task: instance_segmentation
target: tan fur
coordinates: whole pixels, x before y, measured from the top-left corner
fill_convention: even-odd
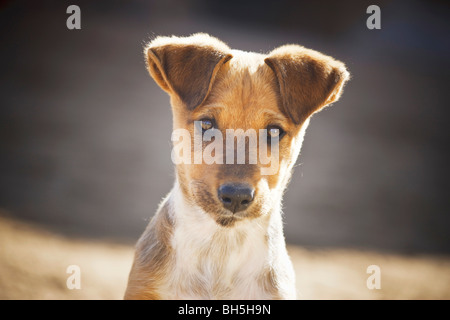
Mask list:
[[[171,249],[170,239],[174,222],[170,216],[169,207],[166,198],[161,205],[157,213],[152,219],[147,228],[137,243],[135,257],[127,288],[125,295],[125,299],[140,299],[155,300],[160,298],[157,293],[157,289],[161,283],[161,279],[165,276],[165,272],[168,263],[170,263],[172,247]]]
[[[287,134],[279,142],[280,167],[275,175],[261,176],[261,164],[177,164],[175,187],[162,205],[137,244],[136,254],[125,299],[148,299],[193,297],[222,299],[245,298],[263,298],[282,299],[295,297],[292,266],[286,251],[281,219],[281,199],[290,177],[311,115],[338,99],[349,76],[344,64],[320,53],[295,45],[283,46],[266,55],[232,50],[221,41],[205,34],[197,34],[187,38],[159,37],[149,43],[145,50],[148,69],[158,85],[170,95],[173,113],[173,127],[187,129],[194,137],[194,121],[212,117],[225,137],[225,129],[264,129],[271,125],[281,126]],[[220,185],[231,182],[247,183],[255,189],[255,199],[247,210],[233,214],[224,208],[216,196]],[[254,264],[253,274],[248,274],[251,267],[241,261],[247,249]],[[189,250],[191,256],[187,258],[182,250]],[[240,288],[242,284],[248,282],[248,289]],[[261,256],[254,253],[261,249]]]
[[[274,71],[277,76],[279,83],[282,102],[282,111],[289,115],[295,124],[300,124],[315,112],[338,99],[341,93],[343,86],[349,75],[343,63],[335,60],[330,57],[309,49],[296,45],[287,45],[276,49],[271,52],[265,61]]]

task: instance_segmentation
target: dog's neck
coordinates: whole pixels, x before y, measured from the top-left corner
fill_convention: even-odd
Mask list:
[[[218,292],[227,288],[233,288],[232,297],[274,298],[269,293],[262,289],[272,267],[278,263],[287,259],[281,219],[281,213],[279,209],[261,217],[237,222],[231,227],[225,227],[220,225],[209,215],[186,199],[177,182],[168,197],[169,210],[174,222],[174,229],[171,244],[175,258],[172,268],[170,288],[177,288],[173,294],[175,298],[191,298],[200,296],[206,299],[213,298],[222,298]]]

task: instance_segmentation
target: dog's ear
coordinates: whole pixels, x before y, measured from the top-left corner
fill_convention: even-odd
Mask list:
[[[346,69],[343,63],[321,53],[295,45],[286,45],[272,51],[265,60],[266,64],[272,69],[276,76],[279,86],[282,104],[281,107],[283,112],[292,119],[295,124],[300,124],[314,113],[320,110],[325,106],[339,99],[345,83],[349,78],[349,74]]]
[[[160,87],[171,95],[175,95],[188,109],[192,110],[201,104],[206,98],[211,88],[218,70],[225,63],[232,58],[229,47],[219,40],[206,34],[196,34],[189,37],[158,37],[147,45],[145,49],[145,53],[148,69],[151,75]]]

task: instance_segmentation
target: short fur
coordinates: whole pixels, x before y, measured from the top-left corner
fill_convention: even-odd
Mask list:
[[[187,129],[193,137],[193,123],[206,117],[215,119],[217,128],[225,134],[225,129],[264,129],[271,125],[281,126],[286,133],[279,143],[279,167],[276,174],[267,176],[261,175],[262,164],[176,164],[176,180],[173,189],[165,199],[138,242],[134,261],[125,295],[125,299],[296,299],[294,271],[286,249],[282,225],[281,201],[300,150],[304,135],[310,116],[338,99],[349,76],[343,63],[315,51],[296,45],[283,46],[266,55],[230,49],[226,44],[206,34],[196,34],[189,37],[158,37],[146,46],[145,55],[149,72],[160,87],[170,94],[173,114],[173,127]],[[224,208],[218,199],[217,192],[219,185],[231,182],[245,183],[255,188],[255,197],[248,209],[234,214]]]

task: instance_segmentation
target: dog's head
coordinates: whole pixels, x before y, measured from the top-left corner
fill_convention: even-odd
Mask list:
[[[190,37],[158,37],[147,45],[145,52],[148,70],[158,85],[170,95],[174,120],[174,159],[177,169],[177,179],[186,198],[209,214],[222,226],[231,226],[237,221],[269,214],[281,201],[281,197],[290,177],[293,166],[298,156],[306,127],[311,115],[338,99],[349,76],[344,64],[320,53],[297,45],[281,46],[267,55],[233,50],[217,39],[205,34],[197,34]]]

